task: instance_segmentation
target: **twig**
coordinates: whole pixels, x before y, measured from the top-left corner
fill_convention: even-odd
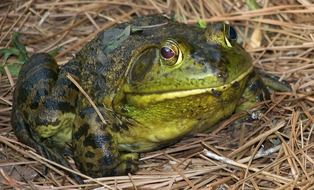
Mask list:
[[[280,176],[264,171],[261,170],[253,167],[248,167],[247,165],[237,162],[225,157],[220,156],[208,150],[204,149],[203,151],[204,155],[205,155],[210,158],[220,161],[229,165],[235,166],[238,167],[245,169],[248,169],[255,172],[259,172],[262,174],[270,177],[273,178],[279,182],[284,183],[292,181],[293,180]]]

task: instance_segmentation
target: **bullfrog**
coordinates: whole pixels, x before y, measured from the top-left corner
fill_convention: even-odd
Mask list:
[[[81,49],[68,63],[59,66],[53,57],[46,53],[38,53],[31,56],[23,66],[18,77],[13,97],[12,126],[16,135],[20,141],[34,148],[43,155],[68,167],[65,157],[71,154],[79,171],[93,177],[120,175],[136,172],[138,165],[139,153],[156,150],[172,144],[190,134],[207,131],[220,121],[239,111],[250,109],[257,102],[269,99],[269,92],[261,78],[254,70],[251,57],[237,42],[237,33],[232,26],[222,23],[211,24],[204,28],[177,22],[162,16],[153,15],[135,18],[128,22],[117,24],[111,28],[101,32]]]

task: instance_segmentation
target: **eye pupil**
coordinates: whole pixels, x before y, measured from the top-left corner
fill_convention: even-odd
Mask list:
[[[229,35],[228,36],[230,40],[236,40],[237,38],[237,34],[236,30],[232,27],[230,25],[229,31]]]
[[[175,56],[175,52],[171,49],[167,47],[162,47],[160,50],[160,52],[161,56],[165,59],[169,59]]]

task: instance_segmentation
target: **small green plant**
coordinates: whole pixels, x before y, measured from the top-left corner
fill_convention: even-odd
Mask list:
[[[206,28],[207,27],[207,23],[202,19],[199,19],[198,22],[198,26],[201,28]]]
[[[20,43],[19,38],[20,34],[15,32],[12,36],[12,40],[11,45],[13,47],[0,49],[0,57],[2,57],[3,61],[1,65],[0,66],[0,73],[2,73],[4,72],[4,68],[6,65],[10,72],[13,76],[17,76],[21,68],[22,64],[24,64],[29,58],[26,49],[24,45]],[[7,63],[8,59],[12,56],[16,57],[16,60],[13,62],[9,64]]]

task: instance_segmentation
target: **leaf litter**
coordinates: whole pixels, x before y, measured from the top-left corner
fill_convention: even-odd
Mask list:
[[[42,157],[28,147],[18,142],[12,131],[10,123],[10,114],[12,102],[12,92],[16,79],[9,66],[17,61],[14,57],[10,57],[6,64],[1,59],[0,88],[0,189],[7,189],[173,189],[314,189],[314,116],[314,74],[314,4],[309,0],[258,0],[258,8],[248,8],[250,1],[234,0],[150,0],[146,1],[136,0],[115,0],[78,1],[72,0],[19,0],[21,1],[10,0],[0,3],[0,49],[10,47],[13,32],[19,32],[29,54],[42,51],[46,52],[59,49],[56,58],[59,64],[64,64],[86,43],[92,39],[99,31],[110,28],[114,24],[129,20],[134,16],[161,13],[171,15],[178,21],[190,24],[205,26],[215,22],[227,22],[234,26],[238,33],[239,41],[253,57],[255,67],[267,73],[271,73],[288,82],[292,88],[292,92],[273,92],[270,100],[257,105],[249,114],[257,114],[258,120],[242,122],[240,127],[234,124],[235,120],[245,113],[237,114],[219,123],[211,133],[203,133],[187,137],[176,144],[161,150],[142,154],[140,161],[140,170],[135,174],[125,176],[107,177],[94,179],[85,177],[85,184],[77,184],[65,174],[65,168]],[[263,107],[267,112],[258,112]]]

